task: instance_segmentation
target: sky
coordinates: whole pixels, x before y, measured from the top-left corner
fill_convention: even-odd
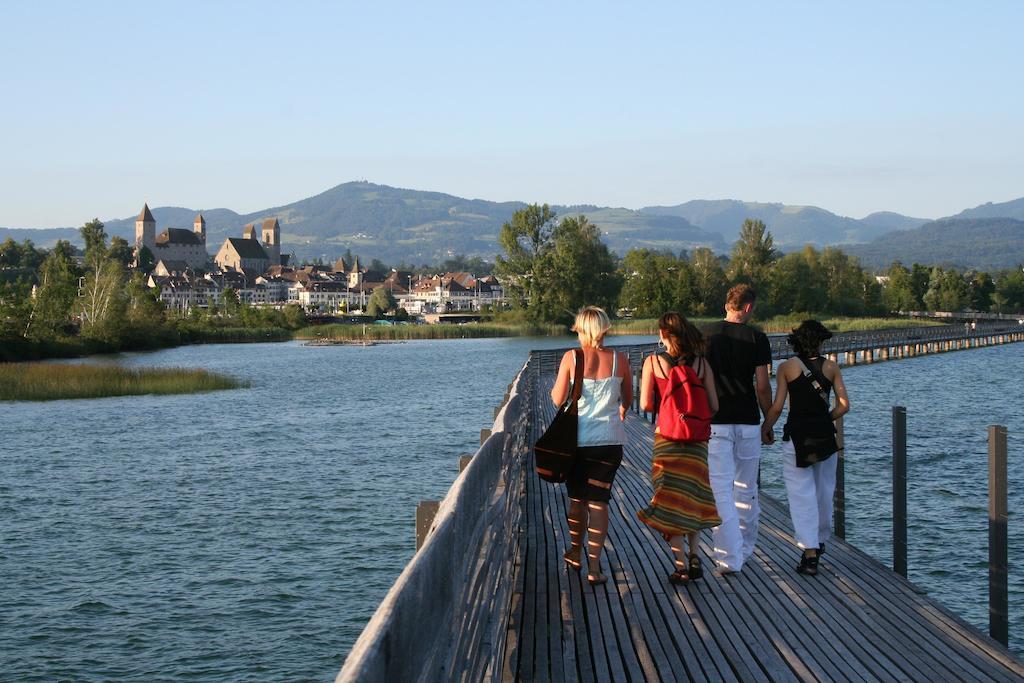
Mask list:
[[[55,227],[134,215],[142,204],[250,212],[302,199],[352,179],[481,199],[630,207],[722,198],[818,206],[856,219],[881,209],[931,219],[981,204],[1024,197],[1024,52],[1019,49],[1024,3],[1018,2],[570,2],[554,3],[408,2],[0,2],[0,227]]]

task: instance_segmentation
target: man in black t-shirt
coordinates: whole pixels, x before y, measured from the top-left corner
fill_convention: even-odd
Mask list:
[[[715,560],[722,573],[738,572],[753,552],[757,534],[760,509],[757,484],[761,446],[760,422],[762,413],[766,413],[772,402],[769,375],[772,361],[770,344],[766,335],[746,325],[754,310],[756,294],[750,285],[740,284],[728,291],[725,320],[705,326],[702,331],[708,343],[707,357],[715,374],[715,383],[720,407],[713,419],[708,452],[709,478],[722,524],[713,530]]]

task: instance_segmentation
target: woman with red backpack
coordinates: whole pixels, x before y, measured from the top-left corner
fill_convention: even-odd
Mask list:
[[[659,412],[655,431],[652,470],[653,496],[649,506],[637,513],[640,520],[659,531],[671,547],[675,558],[675,570],[668,578],[672,584],[684,584],[704,575],[697,552],[700,529],[715,527],[721,523],[709,481],[707,457],[711,418],[718,408],[713,371],[703,356],[705,345],[702,333],[680,314],[668,311],[658,320],[659,342],[667,351],[647,357],[643,363],[640,392],[640,408],[648,412]],[[688,539],[688,553],[684,553],[683,537]]]

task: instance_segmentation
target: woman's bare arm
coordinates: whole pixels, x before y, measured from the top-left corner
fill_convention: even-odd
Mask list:
[[[844,415],[850,410],[850,405],[845,385],[838,365],[829,360],[828,362],[835,366],[834,375],[830,380],[833,384],[833,388],[835,397],[835,405],[830,412],[830,419],[835,420]]]
[[[642,411],[649,412],[653,412],[654,408],[654,391],[653,364],[655,360],[654,356],[648,356],[645,360],[642,367],[640,394],[640,407]]]
[[[633,383],[630,365],[627,357],[619,352],[617,366],[621,380],[621,390],[620,395],[621,399],[620,408],[620,419],[625,420],[625,416],[626,412],[633,401]]]
[[[569,394],[570,373],[573,371],[575,364],[574,351],[568,351],[562,357],[554,385],[551,392],[551,398],[554,404],[560,406],[567,398]]]

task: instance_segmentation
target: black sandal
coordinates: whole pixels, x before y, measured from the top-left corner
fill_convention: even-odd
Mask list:
[[[697,580],[703,577],[703,569],[699,558],[696,553],[691,553],[689,556],[688,571],[689,578],[692,580]]]
[[[668,580],[671,584],[678,585],[686,585],[690,581],[690,577],[687,572],[679,569],[678,569],[668,576]]]
[[[818,572],[818,565],[819,561],[817,551],[812,555],[802,555],[800,564],[796,567],[796,571],[799,573],[810,576],[815,576]]]

